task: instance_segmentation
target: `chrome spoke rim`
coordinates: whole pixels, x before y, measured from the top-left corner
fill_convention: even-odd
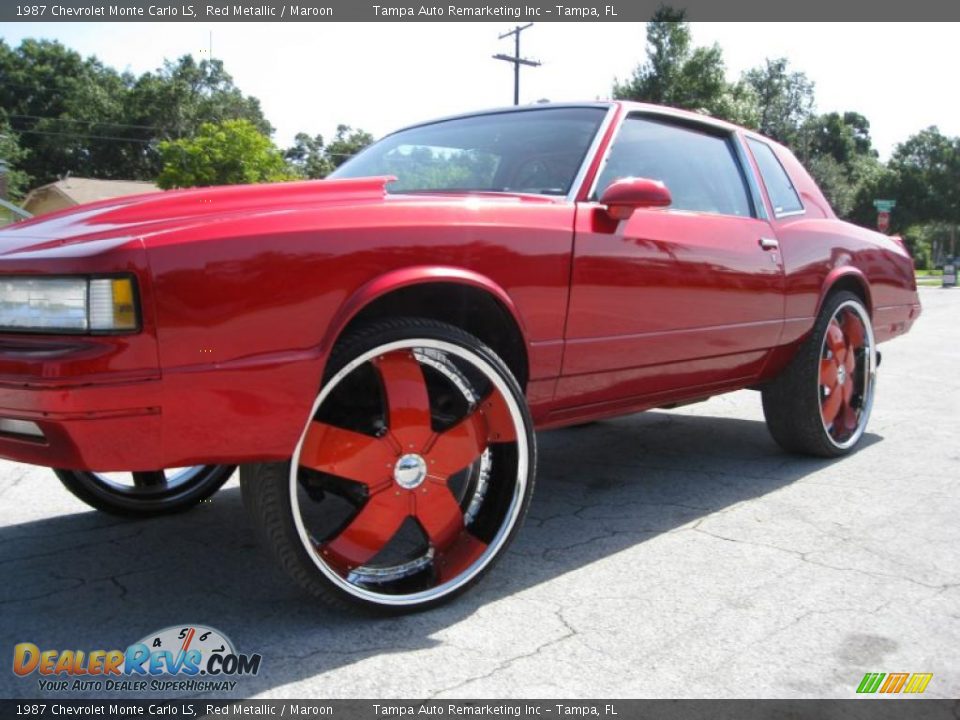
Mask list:
[[[410,605],[438,599],[470,581],[495,557],[518,520],[527,481],[527,440],[522,412],[505,381],[487,361],[464,347],[439,340],[415,339],[385,344],[358,357],[337,373],[318,395],[290,466],[290,501],[301,542],[319,571],[340,588],[357,597],[386,605]],[[380,380],[363,384],[380,394],[380,412],[373,414],[362,430],[348,426],[346,405],[357,403],[366,408],[351,385],[359,375]],[[324,505],[333,501],[353,504],[339,524],[316,520]],[[395,543],[409,535],[416,538],[409,553],[393,556]]]
[[[831,316],[821,346],[817,379],[817,388],[821,424],[828,439],[837,449],[846,449],[854,445],[862,435],[871,412],[876,381],[876,364],[875,341],[869,316],[859,303],[851,300],[841,304]]]
[[[144,496],[165,495],[176,492],[200,480],[209,466],[200,465],[162,470],[125,473],[84,473],[97,485],[111,493],[132,496]]]

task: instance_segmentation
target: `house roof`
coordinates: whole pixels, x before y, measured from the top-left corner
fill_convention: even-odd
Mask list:
[[[123,180],[106,180],[76,177],[70,177],[33,189],[24,200],[23,205],[27,206],[35,196],[49,192],[56,192],[75,204],[82,204],[115,197],[152,192],[160,190],[155,184],[143,181]]]

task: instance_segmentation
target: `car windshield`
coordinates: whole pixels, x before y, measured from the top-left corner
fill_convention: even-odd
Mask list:
[[[331,174],[330,178],[348,178],[393,175],[398,180],[387,187],[393,193],[430,192],[514,192],[563,196],[568,193],[606,111],[604,107],[575,107],[571,108],[548,108],[480,115],[439,122],[413,128],[390,135],[351,159]]]

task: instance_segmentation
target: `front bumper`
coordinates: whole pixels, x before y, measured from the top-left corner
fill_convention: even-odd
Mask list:
[[[312,351],[292,351],[251,358],[159,370],[154,338],[143,334],[129,337],[56,337],[0,335],[0,419],[34,423],[43,437],[1,431],[11,424],[0,422],[0,458],[50,467],[104,472],[149,470],[203,464],[232,464],[288,459],[304,426],[318,387],[322,358]]]
[[[162,442],[160,373],[156,366],[156,355],[151,342],[143,338],[46,337],[6,335],[0,337],[0,419],[33,423],[42,435],[0,431],[0,458],[60,468],[112,470],[160,468]]]

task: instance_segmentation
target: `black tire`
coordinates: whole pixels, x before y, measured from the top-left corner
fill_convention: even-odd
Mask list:
[[[311,595],[337,607],[390,615],[423,610],[447,602],[475,584],[503,554],[522,523],[532,495],[536,462],[535,436],[523,393],[507,365],[477,338],[453,326],[428,319],[400,318],[371,324],[342,339],[335,347],[319,394],[291,461],[241,466],[243,503],[285,571]],[[482,423],[482,446],[470,446],[480,454],[461,471],[445,474],[443,463],[455,468],[462,457],[433,464],[456,430],[475,420]],[[400,401],[393,416],[387,398],[410,398],[420,390],[401,393],[398,388],[418,388],[422,383],[431,439],[417,449],[400,433],[419,432],[423,423],[399,423],[414,416]],[[407,530],[409,549],[397,560],[382,559]],[[342,516],[329,520],[313,519],[345,503]],[[373,447],[385,463],[356,459]],[[337,457],[342,476],[333,475],[325,457]],[[406,367],[405,386],[396,384],[396,371],[387,367]],[[462,475],[467,478],[462,498],[453,487]],[[362,549],[350,539],[375,537]],[[443,505],[444,517],[436,520],[432,513]],[[352,534],[362,523],[367,535]],[[471,395],[475,388],[486,388],[488,392]],[[479,494],[479,510],[470,515]],[[494,405],[509,415],[497,415]],[[448,494],[459,504],[450,506]],[[394,508],[401,501],[408,510]]]
[[[876,381],[876,347],[869,314],[862,300],[851,292],[839,291],[828,296],[810,334],[802,343],[792,361],[776,379],[762,388],[762,403],[768,429],[775,441],[786,451],[828,458],[842,456],[852,451],[859,443],[869,418]],[[830,349],[837,336],[838,328],[844,340],[844,362]],[[827,402],[831,394],[841,408],[837,411]],[[852,327],[849,343],[843,325]]]
[[[64,486],[81,501],[100,511],[119,516],[144,518],[186,511],[214,494],[230,478],[237,466],[209,465],[182,469],[177,473],[159,471],[123,474],[131,476],[133,482],[129,483],[111,478],[104,474],[82,471],[55,469],[55,473]]]

